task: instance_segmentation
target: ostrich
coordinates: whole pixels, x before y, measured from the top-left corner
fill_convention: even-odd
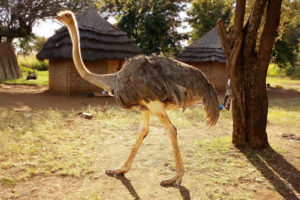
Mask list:
[[[170,139],[175,159],[176,167],[176,176],[161,182],[161,186],[180,186],[184,172],[184,168],[178,145],[176,128],[169,119],[166,112],[167,109],[177,109],[182,108],[183,110],[188,106],[196,103],[202,100],[206,114],[207,122],[210,126],[215,125],[219,116],[219,105],[216,93],[213,87],[199,70],[193,67],[175,60],[161,56],[149,56],[139,55],[128,59],[124,62],[120,71],[113,74],[109,74],[101,75],[90,72],[84,64],[81,57],[79,30],[75,16],[71,11],[60,11],[55,18],[65,24],[70,33],[73,45],[73,61],[78,71],[82,78],[95,85],[102,88],[115,98],[118,103],[124,108],[129,109],[138,109],[141,113],[140,127],[138,131],[138,136],[135,144],[127,160],[120,169],[107,170],[106,174],[112,176],[116,176],[125,174],[130,170],[132,163],[143,140],[148,135],[150,113],[156,115],[162,124],[165,131]]]

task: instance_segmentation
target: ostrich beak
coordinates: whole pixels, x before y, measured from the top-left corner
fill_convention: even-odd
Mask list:
[[[53,17],[55,19],[59,21],[63,20],[62,19],[62,17],[57,15]]]

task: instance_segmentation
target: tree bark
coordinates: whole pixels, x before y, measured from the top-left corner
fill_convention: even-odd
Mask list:
[[[17,59],[12,47],[10,43],[6,42],[2,43],[0,43],[0,80],[11,79],[16,79],[22,77],[20,70],[18,66]]]
[[[237,0],[234,26],[228,37],[225,31],[222,21],[218,21],[219,34],[224,52],[227,57],[226,66],[230,77],[233,96],[232,103],[233,128],[232,141],[235,145],[242,146],[248,145],[252,148],[264,148],[269,146],[266,131],[268,108],[268,101],[266,89],[266,76],[275,36],[279,23],[281,6],[282,0],[256,0],[253,6],[247,23],[244,26],[245,4],[245,0]],[[259,42],[259,48],[257,48],[257,40],[258,32],[264,12],[266,13],[266,19],[262,35]]]

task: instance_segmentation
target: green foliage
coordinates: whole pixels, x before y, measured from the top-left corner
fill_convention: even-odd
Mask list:
[[[28,35],[22,38],[19,38],[17,43],[14,44],[16,45],[19,50],[18,54],[19,53],[24,55],[28,55],[32,53],[33,52],[33,48],[32,41],[34,40],[35,36],[34,34],[29,34],[31,35]]]
[[[286,73],[284,69],[277,67],[279,66],[273,63],[271,63],[268,68],[267,75],[269,77],[284,76],[285,76]]]
[[[117,26],[123,31],[127,32],[128,36],[134,40],[138,46],[142,49],[144,53],[148,55],[153,53],[169,55],[173,55],[180,51],[180,40],[186,39],[186,35],[179,34],[176,29],[182,24],[178,16],[179,12],[183,10],[184,5],[180,3],[184,1],[172,0],[124,0],[122,1],[104,1],[101,6],[105,9],[112,13],[116,13],[118,22]]]
[[[17,58],[18,62],[22,75],[22,77],[18,79],[1,80],[0,83],[20,84],[24,84],[43,85],[48,85],[49,81],[49,75],[48,68],[49,64],[48,61],[40,61],[36,59],[35,55],[31,55],[25,56],[20,54]],[[29,71],[35,71],[36,76],[37,74],[37,79],[35,80],[26,80]]]
[[[32,54],[30,55],[25,56],[19,55],[17,58],[19,66],[24,67],[30,68],[30,69],[34,70],[43,71],[47,71],[49,66],[49,61],[47,60],[41,61],[37,60],[35,55]]]
[[[0,80],[0,83],[15,84],[20,84],[37,85],[48,85],[49,83],[49,71],[35,71],[37,78],[36,80],[26,80],[27,74],[28,76],[28,71],[33,71],[33,69],[21,66],[20,65],[21,74],[22,72],[22,77],[18,79],[12,79],[4,80]]]
[[[296,71],[296,63],[299,50],[300,30],[300,17],[299,19],[295,24],[291,24],[287,27],[285,31],[280,38],[276,41],[273,53],[273,58],[274,62],[278,64],[279,67],[288,69],[287,70],[287,75],[292,75],[293,72]]]
[[[35,36],[35,38],[33,42],[33,47],[35,52],[38,52],[42,50],[43,46],[47,41],[47,38],[43,37]]]
[[[17,49],[17,53],[20,55],[28,55],[39,52],[42,48],[44,43],[46,43],[47,39],[48,38],[42,37],[40,37],[33,34],[31,34],[22,38],[18,38],[17,40],[13,42],[13,46]]]
[[[201,37],[202,36],[207,32],[216,26],[217,22],[218,19],[221,18],[226,26],[228,26],[230,22],[232,11],[232,5],[231,1],[225,0],[193,0],[192,2],[192,6],[188,12],[188,15],[192,17],[189,20],[189,22],[193,28],[192,35],[192,40],[194,41]]]
[[[297,79],[300,80],[300,66],[298,66],[293,72],[291,76],[293,79]]]
[[[58,11],[65,9],[73,10],[74,12],[83,10],[93,5],[96,0],[70,0],[66,1],[56,0],[27,0],[23,1],[15,0],[4,1],[0,0],[0,37],[6,37],[10,41],[15,38],[21,37],[25,37],[29,36],[32,32],[32,28],[36,20],[43,19],[47,17],[55,16]]]
[[[300,18],[299,14],[300,8],[298,1],[284,0],[282,8],[282,14],[281,21],[279,29],[279,33],[276,43],[275,41],[274,49],[272,54],[273,60],[280,68],[286,68],[286,75],[292,75],[297,69],[296,63],[299,51],[300,31]]]

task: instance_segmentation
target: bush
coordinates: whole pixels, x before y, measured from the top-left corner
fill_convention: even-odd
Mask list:
[[[17,59],[18,61],[19,66],[25,67],[39,71],[47,71],[49,67],[49,62],[47,61],[40,61],[36,59],[35,55],[26,55],[28,56],[22,55],[18,55]]]
[[[285,69],[281,68],[279,68],[276,64],[272,63],[271,62],[268,68],[267,76],[286,76],[286,72]]]
[[[292,73],[291,77],[294,79],[299,79],[300,81],[300,67],[298,67],[298,69],[297,67],[293,73]]]

